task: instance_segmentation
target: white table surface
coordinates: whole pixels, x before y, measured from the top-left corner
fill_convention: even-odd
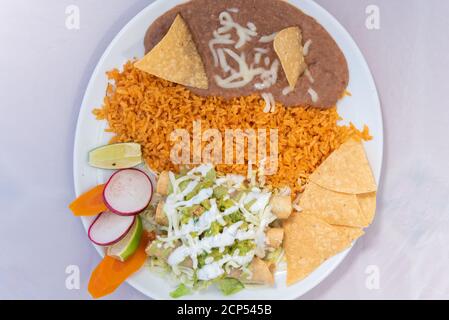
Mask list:
[[[74,197],[72,170],[72,152],[76,121],[83,94],[92,71],[104,50],[115,35],[132,17],[152,1],[148,0],[2,0],[0,6],[0,299],[91,299],[86,290],[90,272],[101,259],[87,239],[81,222],[70,214],[66,206]],[[423,1],[419,0],[316,0],[347,28],[362,50],[374,75],[382,102],[385,130],[385,147],[384,166],[378,200],[378,214],[374,224],[333,274],[302,298],[308,299],[338,299],[449,298],[449,141],[449,106],[446,97],[449,93],[449,39],[447,35],[449,28],[449,2],[444,0]],[[66,7],[73,4],[80,8],[81,30],[71,32],[65,27]],[[380,30],[368,30],[365,26],[365,8],[371,4],[379,6],[381,21]],[[66,285],[66,268],[70,265],[80,266],[80,290],[67,290]],[[126,284],[107,299],[147,299],[141,294]],[[379,288],[368,285],[378,271]]]

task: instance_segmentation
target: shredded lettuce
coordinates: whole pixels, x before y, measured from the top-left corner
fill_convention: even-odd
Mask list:
[[[205,265],[206,263],[206,259],[209,257],[213,258],[214,261],[218,261],[219,260],[225,255],[230,253],[230,248],[228,247],[222,252],[220,252],[220,250],[216,248],[212,249],[210,253],[204,253],[200,255],[197,257],[198,261],[198,265],[201,267]]]
[[[179,185],[179,187],[180,191],[184,191],[191,181],[192,180],[184,180],[186,181],[182,181]]]
[[[168,257],[172,252],[175,249],[168,247],[169,248],[162,246],[160,242],[156,240],[157,241],[153,241],[147,251],[148,256],[153,257],[155,257],[164,261],[166,261]]]
[[[191,294],[191,290],[183,284],[180,284],[177,289],[171,292],[170,295],[173,299],[177,299],[187,295]]]
[[[282,256],[283,250],[282,248],[279,248],[271,252],[267,252],[267,254],[265,258],[265,260],[271,263],[277,264],[278,263],[281,256]]]
[[[252,200],[246,204],[245,205],[244,207],[249,211],[251,211],[251,207],[255,204],[257,200],[254,199]]]
[[[214,183],[214,181],[212,180],[204,180],[196,185],[194,189],[190,193],[186,195],[185,200],[190,200],[199,193],[202,189],[206,189],[212,187]]]
[[[244,284],[237,279],[233,278],[224,278],[217,281],[217,285],[220,290],[223,294],[223,295],[227,296],[235,294],[239,292],[245,288]]]
[[[242,241],[238,241],[232,246],[231,253],[232,255],[238,248],[239,252],[239,255],[243,256],[245,255],[256,248],[256,244],[253,241],[249,240],[246,240]]]
[[[239,201],[245,196],[245,192],[243,190],[239,190],[239,191],[234,192],[231,196],[232,199],[237,202],[241,202]]]
[[[249,264],[244,259],[226,262],[232,256],[253,257],[257,246],[256,240],[253,234],[267,218],[257,212],[252,212],[251,208],[257,201],[253,196],[249,197],[250,201],[243,201],[249,192],[262,192],[259,188],[255,191],[241,182],[235,182],[231,179],[220,177],[220,181],[216,181],[217,177],[215,170],[208,171],[208,167],[201,167],[180,175],[176,175],[176,181],[174,174],[170,172],[170,191],[175,185],[177,194],[169,198],[175,203],[171,209],[171,218],[169,226],[162,230],[167,232],[167,239],[163,239],[165,234],[160,236],[147,251],[150,258],[150,266],[165,270],[179,285],[169,296],[176,299],[208,287],[210,285],[216,285],[224,295],[232,295],[245,288],[244,281]],[[212,246],[207,250],[203,248],[177,265],[170,265],[166,262],[168,257],[178,246],[194,247],[205,238],[214,237],[223,233],[225,229],[236,223],[239,223],[238,232],[248,232],[248,238],[236,236],[233,243],[226,242],[222,247]],[[205,266],[216,262],[224,272],[219,276],[209,280],[200,280],[198,272]],[[190,200],[199,194],[202,189],[208,189],[206,194],[209,198],[201,202]],[[274,253],[269,257],[274,259],[280,255]],[[201,229],[196,229],[196,224],[201,225]],[[238,270],[238,273],[231,273],[232,270]],[[241,279],[239,273],[245,274]],[[231,211],[224,212],[232,207]],[[201,279],[209,279],[202,276]],[[204,219],[200,218],[205,214]],[[185,204],[190,201],[190,205]]]
[[[188,223],[192,217],[192,214],[189,212],[185,212],[187,213],[183,213],[180,220],[181,224],[183,224],[183,225]]]

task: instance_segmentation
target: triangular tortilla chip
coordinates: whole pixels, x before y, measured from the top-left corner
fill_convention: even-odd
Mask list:
[[[292,89],[294,89],[299,78],[307,68],[304,57],[303,51],[301,30],[297,27],[292,27],[281,30],[276,36],[274,40],[274,49],[280,60],[289,84]]]
[[[354,227],[340,226],[333,226],[336,228],[342,233],[346,236],[347,240],[352,243],[353,242],[359,238],[364,235],[364,233],[363,229]]]
[[[141,60],[135,64],[136,68],[148,73],[169,81],[191,87],[206,89],[208,88],[208,81],[204,65],[192,37],[189,29],[187,25],[179,14],[174,21],[168,32],[162,40]]]
[[[355,227],[365,227],[369,225],[371,221],[367,219],[360,209],[359,203],[356,195],[336,192],[323,188],[312,182],[310,182],[306,187],[304,192],[300,199],[299,205],[302,209],[309,210],[313,210],[316,214],[316,216],[330,224],[337,225]]]
[[[373,193],[361,194],[357,195],[357,197],[361,211],[367,224],[370,225],[374,219],[376,210],[376,192],[371,192]]]
[[[338,192],[344,193],[357,194],[375,192],[377,188],[365,151],[361,142],[350,140],[342,145],[327,158],[316,170],[310,177],[310,181],[315,183],[324,188]]]
[[[339,231],[339,228],[331,225],[316,217],[314,212],[310,211],[304,211],[300,213],[294,213],[283,225],[285,231],[284,244],[284,248],[287,260],[287,284],[290,285],[305,278],[317,268],[326,260],[350,246],[351,242],[346,234]]]

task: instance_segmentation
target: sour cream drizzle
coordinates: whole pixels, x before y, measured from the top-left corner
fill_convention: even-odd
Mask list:
[[[224,273],[223,265],[230,263],[234,263],[240,266],[245,265],[251,262],[254,257],[255,252],[253,251],[244,256],[240,256],[238,251],[233,255],[225,255],[223,258],[216,262],[212,262],[206,265],[202,268],[198,270],[198,279],[208,281],[216,278],[220,276]]]
[[[190,239],[194,241],[192,241],[191,245],[183,245],[174,250],[170,256],[167,261],[169,265],[173,266],[177,265],[185,260],[185,259],[190,256],[194,262],[197,256],[198,255],[204,252],[209,252],[215,248],[224,247],[233,245],[237,238],[237,232],[243,223],[243,221],[240,221],[230,226],[224,228],[223,232],[214,236],[204,238],[200,240]],[[194,266],[195,269],[195,263]]]
[[[187,176],[191,176],[197,174],[199,174],[204,177],[213,169],[213,166],[210,164],[203,164],[193,169],[187,173]]]

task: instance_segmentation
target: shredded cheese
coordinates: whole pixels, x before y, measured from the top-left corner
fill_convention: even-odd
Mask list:
[[[261,95],[264,100],[265,104],[265,107],[263,111],[265,113],[269,113],[271,109],[271,101],[269,95],[270,94],[264,93]]]
[[[251,41],[252,37],[257,36],[257,31],[249,28],[245,28],[239,24],[235,22],[229,12],[222,12],[219,16],[220,23],[222,26],[217,30],[218,34],[223,34],[229,32],[233,29],[235,29],[239,39],[237,43],[235,44],[235,48],[238,49],[242,47],[249,41]],[[254,27],[256,25],[252,24]]]
[[[218,49],[217,51],[219,63],[224,72],[235,72],[235,70],[228,65],[226,57],[224,50],[222,49]]]
[[[293,92],[295,90],[293,89],[289,86],[288,86],[284,88],[282,92],[283,95],[285,96]]]
[[[251,22],[248,22],[247,25],[248,28],[253,31],[257,31],[257,28],[255,24]]]
[[[261,59],[262,57],[262,53],[258,52],[257,52],[254,57],[254,64],[256,65],[260,64]]]
[[[213,57],[214,61],[214,65],[217,67],[219,63],[217,51],[215,49],[215,45],[221,44],[228,45],[233,44],[236,42],[235,41],[231,39],[231,35],[230,34],[224,35],[219,35],[215,30],[214,33],[214,39],[210,40],[209,43],[209,49],[211,50]]]
[[[275,112],[275,101],[273,95],[270,93],[262,93],[262,95],[261,95],[264,100],[265,104],[263,111],[265,113]]]
[[[215,80],[218,85],[223,88],[229,89],[234,88],[240,88],[245,86],[249,84],[253,80],[255,76],[261,73],[265,69],[259,68],[255,68],[257,69],[250,68],[246,62],[246,58],[244,52],[240,55],[231,50],[226,48],[222,50],[227,54],[236,61],[239,67],[239,72],[231,72],[230,76],[224,79],[216,74]]]
[[[270,94],[271,105],[271,109],[270,112],[273,113],[276,111],[276,104],[274,98],[272,94]]]
[[[277,32],[274,33],[270,35],[266,35],[261,37],[259,40],[260,43],[268,43],[273,42],[277,34]]]
[[[232,89],[245,87],[252,82],[255,78],[260,76],[260,81],[253,86],[258,90],[264,90],[274,85],[278,78],[278,73],[280,64],[278,60],[271,61],[269,56],[265,56],[270,52],[270,49],[261,47],[254,48],[254,59],[252,63],[248,63],[245,53],[239,50],[247,43],[257,36],[257,28],[255,24],[249,21],[245,28],[234,21],[230,13],[239,11],[229,10],[220,13],[219,20],[221,26],[213,32],[213,38],[209,42],[209,47],[212,53],[215,66],[221,68],[225,76],[221,75],[215,75],[214,79],[217,85],[225,89]],[[267,43],[274,40],[276,33],[268,36],[262,36],[258,41],[262,43]],[[238,39],[232,38],[231,31],[235,31]],[[261,62],[264,62],[264,67],[260,66]],[[216,45],[222,45],[217,50]],[[229,59],[231,59],[235,62],[231,64]],[[233,44],[233,49],[228,46]]]
[[[304,74],[305,74],[308,79],[311,83],[314,83],[315,81],[311,74],[309,69],[306,69]]]
[[[269,57],[265,57],[264,60],[265,66],[268,66],[270,63],[270,58]]]
[[[308,93],[311,97],[313,103],[314,103],[318,102],[319,98],[319,97],[317,93],[314,89],[310,88],[308,89]]]
[[[269,50],[265,48],[261,48],[257,47],[258,48],[254,48],[255,51],[263,54],[267,54],[269,51]]]
[[[261,61],[263,55],[268,53],[269,51],[268,49],[264,48],[254,48],[255,53],[256,52],[254,56],[254,63],[255,65],[259,65]]]
[[[306,56],[309,54],[311,43],[312,45],[312,40],[309,39],[309,41],[308,39],[304,45],[303,50],[303,55]]]
[[[280,64],[279,60],[276,59],[271,66],[269,70],[266,70],[260,74],[260,79],[261,77],[262,82],[254,84],[255,89],[259,90],[263,90],[268,88],[274,85],[277,81],[278,76],[278,72]]]

